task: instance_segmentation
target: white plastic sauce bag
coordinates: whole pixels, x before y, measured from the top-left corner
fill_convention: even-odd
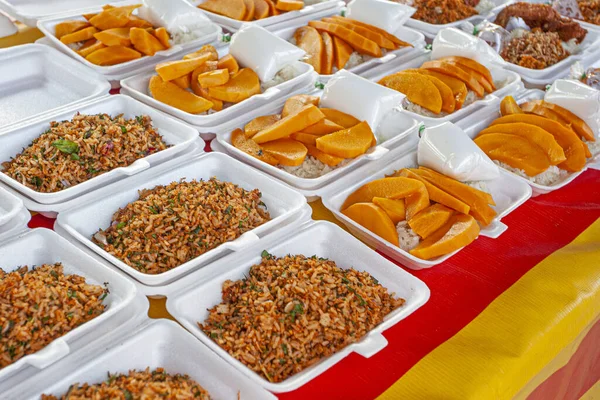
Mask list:
[[[460,128],[449,122],[446,122],[434,127],[429,127],[424,130],[418,145],[418,164],[430,168],[462,182],[470,181],[491,180],[499,177],[499,168]]]
[[[392,34],[412,16],[416,11],[416,9],[407,5],[393,2],[386,0],[352,0],[347,7],[346,17],[354,19],[375,26]]]
[[[153,24],[155,26],[164,26],[174,37],[178,34],[193,34],[198,38],[212,31],[210,27],[212,24],[210,20],[202,11],[183,0],[144,0],[142,7],[137,9],[137,15]]]
[[[386,115],[400,105],[405,96],[401,93],[365,79],[345,70],[341,70],[334,75],[326,85],[320,103],[321,107],[333,108],[353,116],[362,121],[366,121],[375,133],[379,124]]]
[[[498,53],[483,40],[461,30],[454,28],[446,28],[439,31],[433,41],[431,59],[437,59],[452,56],[460,56],[473,59],[490,69],[494,64],[499,65],[505,65],[506,63]]]
[[[232,37],[230,44],[229,52],[242,66],[250,68],[256,72],[262,82],[266,82],[272,80],[277,73],[284,67],[304,57],[306,53],[301,49],[268,31],[264,28],[254,24],[244,24]]]
[[[545,94],[544,100],[564,108],[570,111],[587,123],[594,133],[596,138],[600,138],[600,91],[590,87],[581,82],[572,80],[560,79],[555,81]]]

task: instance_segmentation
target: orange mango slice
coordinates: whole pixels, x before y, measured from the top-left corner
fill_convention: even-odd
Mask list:
[[[246,153],[270,165],[278,165],[278,160],[269,154],[263,151],[261,147],[253,141],[249,139],[247,139],[241,129],[235,129],[231,134],[231,142],[233,146]]]
[[[141,4],[134,5],[108,8],[89,19],[89,23],[98,29],[102,31],[115,28],[125,27],[129,23],[132,12],[137,8],[141,7]]]
[[[578,135],[582,139],[589,141],[595,141],[595,137],[593,132],[589,126],[580,118],[575,115],[575,114],[564,108],[549,102],[542,102],[542,106],[550,110],[564,119],[570,124],[572,128]]]
[[[406,214],[406,219],[410,221],[416,214],[430,206],[430,202],[428,192],[425,186],[422,186],[419,190],[405,198]]]
[[[236,60],[231,54],[227,54],[227,55],[218,60],[217,67],[219,69],[224,69],[228,70],[230,74],[234,74],[238,72],[239,70],[239,66]]]
[[[495,125],[521,122],[537,126],[552,134],[557,142],[563,149],[566,160],[557,166],[568,171],[575,172],[580,171],[586,165],[586,159],[584,149],[581,141],[574,132],[557,122],[540,116],[528,114],[511,114],[494,120],[491,125]]]
[[[94,64],[102,66],[107,66],[114,65],[134,60],[135,59],[141,58],[142,54],[130,48],[122,46],[112,46],[110,47],[105,47],[97,50],[86,56],[86,60]]]
[[[210,71],[213,71],[217,69],[217,61],[208,61],[198,67],[191,73],[190,78],[190,87],[195,94],[202,97],[206,97],[203,92],[203,90],[198,81],[198,76],[203,73]]]
[[[323,163],[331,167],[334,167],[341,163],[345,159],[339,157],[333,156],[325,153],[319,150],[313,145],[308,143],[304,143],[305,147],[307,148],[308,154],[314,157]]]
[[[492,125],[478,134],[483,135],[493,133],[503,133],[517,135],[529,141],[537,146],[544,151],[549,160],[551,165],[557,165],[566,160],[564,152],[562,148],[555,139],[553,135],[538,126],[524,123],[512,123],[508,124]]]
[[[430,177],[437,178],[433,180],[443,181],[445,185],[450,185],[452,184],[456,187],[460,188],[473,194],[477,198],[489,205],[496,205],[496,204],[491,194],[472,187],[459,181],[444,175],[427,167],[419,166],[418,172],[420,172],[422,177],[424,172]]]
[[[77,51],[78,54],[85,58],[86,57],[97,50],[107,47],[101,42],[94,39],[90,39],[95,41],[94,42],[94,43],[90,45],[82,47],[81,49]]]
[[[344,68],[354,50],[353,50],[351,46],[343,40],[338,37],[333,36],[333,45],[335,65],[338,70],[340,70]]]
[[[202,3],[198,5],[198,8],[221,15],[237,20],[242,21],[247,13],[246,8],[246,4],[244,0],[207,0]]]
[[[190,88],[191,84],[191,74],[188,74],[170,81],[183,89],[187,89]]]
[[[275,7],[279,10],[282,11],[295,11],[304,8],[304,3],[303,1],[291,0],[277,0]]]
[[[320,109],[327,119],[328,120],[347,129],[357,125],[361,122],[361,121],[351,115],[342,112],[335,109],[327,108],[322,108]]]
[[[255,5],[253,0],[244,0],[244,1],[246,8],[246,12],[243,18],[244,21],[252,21],[254,18],[255,9]]]
[[[450,64],[454,65],[474,77],[477,81],[484,89],[485,92],[491,93],[496,90],[494,84],[489,82],[484,76],[476,71],[469,68],[463,65],[454,62],[450,62]]]
[[[422,74],[434,84],[440,93],[442,102],[441,110],[445,112],[450,113],[454,112],[456,108],[456,102],[455,95],[452,90],[448,85],[438,78],[434,76],[430,75]],[[419,73],[414,69],[410,69],[403,71],[398,73]]]
[[[384,77],[378,83],[389,88],[396,90],[406,95],[407,99],[413,103],[418,105],[436,114],[440,114],[442,107],[442,97],[440,92],[435,85],[427,77],[416,73],[404,73],[395,74]]]
[[[399,47],[413,47],[413,46],[399,39],[395,36],[382,29],[372,25],[356,20],[349,18],[338,16],[334,16],[333,19],[342,19],[349,22],[361,27],[366,28],[379,34],[396,44]]]
[[[332,74],[334,59],[333,38],[326,32],[322,32],[321,34],[323,42],[324,47],[322,65],[322,69],[321,74],[328,75]]]
[[[450,218],[448,222],[409,252],[414,256],[422,259],[429,260],[447,254],[451,253],[473,242],[479,234],[480,230],[479,226],[472,216],[461,214],[455,214]]]
[[[446,224],[453,214],[453,210],[441,204],[435,204],[426,208],[417,214],[412,218],[408,220],[408,224],[412,230],[416,233],[423,239],[425,239]]]
[[[393,199],[400,199],[408,196],[421,190],[424,185],[422,182],[404,177],[389,177],[374,180],[365,184],[348,196],[341,208],[343,210],[356,203],[367,202],[371,202],[374,197],[381,197]]]
[[[209,95],[212,97],[225,102],[238,103],[260,92],[261,91],[259,78],[253,70],[249,68],[244,68],[239,70],[236,74],[231,75],[230,79],[224,85],[209,88]]]
[[[296,113],[302,109],[307,105],[311,104],[317,106],[319,106],[320,98],[316,96],[304,95],[296,95],[288,98],[284,104],[281,116],[286,117]]]
[[[55,26],[55,35],[59,40],[64,36],[85,28],[89,27],[91,25],[87,21],[73,20],[71,21],[67,21],[60,23]]]
[[[313,135],[321,136],[339,131],[344,129],[344,127],[333,122],[325,118],[317,123],[306,128],[302,132]]]
[[[268,4],[265,0],[253,0],[255,9],[254,14],[254,18],[257,20],[263,19],[269,16],[269,12],[270,8]]]
[[[287,137],[293,133],[300,131],[324,118],[323,114],[315,105],[307,105],[298,112],[282,118],[272,125],[260,131],[251,138],[259,144]]]
[[[399,239],[395,225],[383,209],[372,203],[357,203],[342,211],[343,214],[358,224],[396,246],[399,246]]]
[[[165,81],[169,81],[188,74],[192,72],[210,59],[208,54],[202,54],[197,58],[163,62],[156,65],[155,69],[159,76]]]
[[[275,16],[281,14],[281,10],[280,12],[275,6],[275,2],[272,0],[265,0],[265,1],[269,7],[269,16]]]
[[[164,103],[181,110],[193,114],[198,114],[209,110],[213,104],[209,101],[190,92],[181,88],[172,82],[165,81],[159,76],[155,75],[150,79],[149,86],[150,94],[157,100]]]
[[[528,140],[516,135],[500,133],[490,133],[488,134],[479,136],[473,141],[492,159],[497,160],[505,163],[514,168],[522,169],[528,176],[534,176],[543,172],[550,166],[550,162],[544,151]]]
[[[125,27],[132,28],[153,28],[152,24],[145,20],[134,15],[129,16],[129,20],[125,26]]]
[[[61,42],[68,45],[69,44],[85,41],[93,38],[98,31],[95,27],[91,26],[93,27],[88,27],[63,36],[60,39]]]
[[[430,61],[424,63],[421,68],[441,73],[458,79],[464,82],[468,88],[476,93],[478,97],[483,97],[485,90],[478,81],[474,74],[463,70],[452,64],[438,60]]]
[[[291,133],[290,138],[291,138],[300,142],[306,145],[306,144],[314,146],[316,146],[316,139],[320,137],[320,136],[310,134],[301,132]]]
[[[349,44],[352,48],[360,53],[375,57],[381,57],[382,55],[381,48],[376,43],[353,31],[338,24],[335,24],[318,21],[310,21],[308,25],[322,32],[326,32],[332,35],[339,37]]]
[[[431,201],[444,205],[463,214],[468,214],[470,210],[470,206],[434,185],[420,176],[408,169],[402,169],[398,175],[393,176],[402,176],[421,181],[427,189]]]
[[[208,55],[208,61],[217,61],[218,59],[218,53],[215,47],[211,45],[204,45],[198,50],[192,53],[187,53],[189,54],[184,55],[183,59],[185,60],[198,58],[203,56]]]
[[[465,100],[468,93],[468,89],[464,82],[456,78],[433,71],[424,69],[412,69],[407,71],[418,73],[424,75],[432,76],[438,79],[447,85],[451,89],[454,96],[455,102],[455,110],[459,110],[462,106]]]
[[[287,166],[298,166],[303,162],[307,154],[307,149],[305,145],[295,140],[287,138],[283,138],[265,143],[261,146],[263,150],[278,160],[279,164]]]
[[[501,102],[500,107],[500,111],[502,116],[504,116],[514,114],[521,114],[524,112],[523,111],[516,102],[514,98],[511,96],[505,96]]]
[[[374,143],[375,138],[371,129],[366,121],[364,121],[353,127],[320,137],[316,141],[316,147],[325,153],[344,158],[353,158],[365,153]]]
[[[154,36],[149,33],[145,30],[141,28],[131,28],[130,35],[131,42],[134,48],[138,51],[144,54],[149,56],[153,56],[156,52],[161,51],[166,49],[161,42]]]
[[[281,115],[267,115],[265,116],[260,116],[254,119],[244,126],[244,132],[246,137],[250,138],[260,131],[276,123],[281,119]]]
[[[165,28],[163,27],[159,27],[161,28],[156,29],[154,33],[155,36],[159,41],[165,49],[167,49],[171,47],[169,34]]]
[[[306,52],[306,56],[303,61],[313,66],[314,70],[319,74],[323,71],[323,61],[325,50],[322,37],[315,28],[308,26],[304,26],[297,29],[294,34],[294,39],[297,46]]]
[[[131,47],[130,32],[130,28],[114,28],[106,30],[94,34],[95,38],[100,41],[107,46],[120,46]],[[142,31],[147,34],[147,32],[141,29],[137,28]]]
[[[385,198],[381,197],[374,197],[372,200],[373,203],[383,209],[390,218],[394,224],[406,220],[406,214],[405,199],[397,199],[399,200]]]
[[[488,81],[490,85],[494,86],[493,78],[489,70],[485,66],[474,60],[469,58],[457,56],[452,56],[448,57],[444,57],[443,60],[451,62],[465,67],[475,71],[479,74],[484,76],[484,78]]]
[[[197,79],[199,83],[202,88],[209,88],[218,86],[223,85],[229,81],[230,77],[229,71],[226,69],[217,69],[217,70],[205,72],[198,75]]]
[[[391,50],[396,49],[396,45],[393,42],[377,32],[372,30],[352,23],[346,20],[342,17],[335,18],[323,18],[322,21],[328,23],[338,24],[348,29],[353,31],[362,36],[374,42],[379,46],[386,49]]]

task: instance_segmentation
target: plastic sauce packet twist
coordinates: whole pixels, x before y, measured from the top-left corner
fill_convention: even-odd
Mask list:
[[[437,59],[452,56],[459,56],[471,58],[489,68],[494,64],[499,65],[505,65],[506,63],[498,53],[487,43],[483,40],[472,35],[455,28],[447,28],[439,31],[433,41],[432,51],[431,55],[432,59]]]
[[[570,111],[584,121],[592,130],[597,139],[599,135],[600,125],[600,91],[592,88],[579,81],[560,79],[554,82],[545,94],[544,100],[562,107]]]
[[[164,26],[175,38],[179,34],[191,34],[195,38],[200,37],[208,33],[212,23],[203,12],[184,1],[162,0],[144,0],[143,6],[139,8],[137,12],[139,17],[148,21],[155,26]],[[175,40],[176,44],[179,41]]]
[[[239,63],[245,67],[251,68],[259,77],[262,82],[267,82],[273,79],[277,72],[286,66],[304,57],[306,53],[301,49],[268,31],[264,28],[254,24],[244,24],[232,37],[230,44],[229,52]]]
[[[424,130],[420,139],[417,152],[419,165],[430,168],[462,182],[471,181],[491,180],[499,177],[499,168],[461,129],[450,122],[447,122],[434,127],[429,127]]]
[[[347,5],[348,9],[346,13],[346,17],[360,21],[375,26],[388,32],[393,33],[411,17],[416,11],[416,9],[407,5],[384,0],[353,0]]]

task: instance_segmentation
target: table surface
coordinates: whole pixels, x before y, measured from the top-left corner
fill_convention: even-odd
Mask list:
[[[409,271],[426,283],[431,290],[431,299],[422,308],[384,333],[390,344],[368,360],[354,353],[295,392],[278,395],[282,399],[369,399],[377,397],[395,399],[502,399],[508,398],[555,399],[600,398],[600,226],[600,171],[588,170],[562,190],[531,199],[503,220],[510,228],[498,239],[480,238],[446,262],[428,270]],[[37,30],[19,25],[20,33],[0,40],[0,48],[34,41],[42,35]],[[149,315],[153,318],[169,318],[163,300],[151,300]],[[320,202],[312,203],[313,218],[336,222],[333,216]],[[30,227],[51,227],[54,221],[35,214]]]

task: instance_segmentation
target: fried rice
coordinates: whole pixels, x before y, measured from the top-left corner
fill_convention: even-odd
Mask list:
[[[109,399],[114,400],[136,400],[149,399],[182,400],[190,399],[211,400],[208,392],[187,375],[180,374],[170,375],[162,368],[151,371],[149,367],[142,371],[130,370],[128,374],[108,374],[108,379],[104,382],[98,384],[78,383],[73,384],[66,393],[58,397],[51,395],[42,395],[41,400]]]
[[[564,59],[571,54],[564,49],[563,45],[557,33],[553,32],[542,32],[538,30],[534,30],[519,37],[515,37],[508,42],[503,49],[500,54],[502,58],[509,62],[526,68],[535,69],[543,69],[553,65]]]
[[[339,268],[335,262],[320,258],[297,255],[277,258],[263,251],[261,263],[251,267],[248,276],[235,282],[228,280],[222,284],[222,303],[210,309],[208,318],[202,323],[198,323],[200,329],[226,351],[254,371],[272,382],[280,382],[326,357],[359,340],[371,330],[383,321],[384,317],[405,303],[405,299],[397,298],[368,273]]]
[[[268,221],[270,217],[265,205],[261,200],[261,194],[258,189],[248,191],[231,183],[212,178],[207,181],[174,182],[168,185],[140,191],[138,200],[128,204],[113,215],[111,226],[104,230],[100,229],[92,238],[93,242],[128,265],[146,274],[159,274],[170,270],[201,255],[225,242],[233,240]]]
[[[58,192],[86,181],[119,167],[125,167],[140,159],[169,147],[153,127],[150,116],[138,116],[129,120],[120,115],[113,118],[107,114],[83,115],[77,113],[71,121],[51,122],[49,129],[38,137],[26,148],[9,161],[1,163],[5,174],[31,189],[44,193]]]
[[[61,262],[53,265],[45,264],[30,270],[25,266],[11,272],[0,271],[0,368],[4,368],[25,356],[39,351],[51,342],[103,313],[105,308],[102,302],[108,294],[107,288],[97,285],[87,284],[84,277],[76,275],[64,275]]]
[[[433,24],[446,24],[462,20],[478,14],[478,12],[474,7],[463,0],[416,0],[413,5],[418,10],[413,14],[412,18]]]

